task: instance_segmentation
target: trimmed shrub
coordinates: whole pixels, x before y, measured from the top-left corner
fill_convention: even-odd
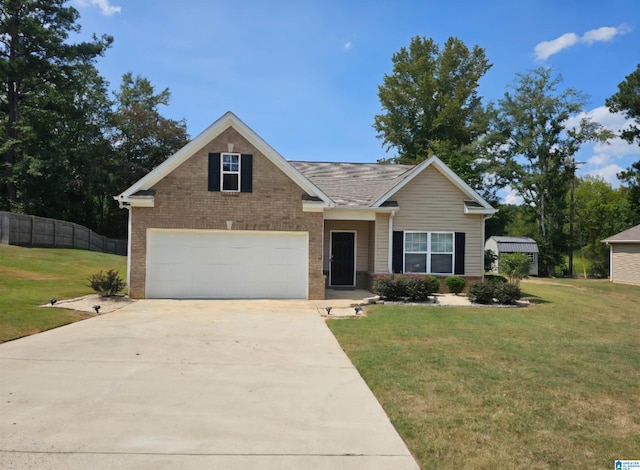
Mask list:
[[[509,283],[499,283],[494,286],[494,296],[498,303],[508,305],[514,305],[521,297],[521,292],[519,287]]]
[[[383,298],[390,301],[406,300],[418,302],[426,301],[430,295],[439,290],[439,281],[434,276],[424,275],[393,275],[382,275],[377,277],[374,282],[374,290]]]
[[[425,275],[426,278],[430,281],[431,285],[431,295],[435,293],[439,292],[440,286],[440,282],[438,278],[432,275]]]
[[[468,290],[468,295],[470,300],[475,303],[484,304],[489,304],[493,303],[495,284],[479,282],[471,285]]]
[[[104,273],[101,271],[96,274],[94,274],[88,278],[90,284],[88,286],[104,297],[112,296],[117,294],[125,288],[125,281],[119,276],[117,271],[111,269]]]
[[[449,276],[445,278],[445,283],[450,293],[456,294],[456,295],[462,292],[464,288],[466,283],[465,279],[459,276]]]
[[[499,283],[503,283],[507,282],[507,279],[500,275],[489,274],[485,275],[485,281],[491,283],[495,284]]]

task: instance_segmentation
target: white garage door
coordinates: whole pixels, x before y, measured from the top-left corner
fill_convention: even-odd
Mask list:
[[[308,298],[308,234],[304,232],[207,231],[167,230],[149,230],[147,242],[147,298]]]

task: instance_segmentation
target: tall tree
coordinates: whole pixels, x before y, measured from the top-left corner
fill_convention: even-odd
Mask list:
[[[474,145],[479,137],[487,131],[489,114],[478,94],[478,82],[491,66],[485,55],[485,50],[476,45],[470,50],[460,39],[449,37],[442,49],[431,39],[414,37],[408,48],[403,47],[392,56],[393,74],[383,76],[383,84],[378,87],[378,96],[384,113],[375,116],[373,126],[387,151],[395,149],[398,155],[390,160],[395,163],[416,163],[436,154],[455,172],[476,187],[481,187],[482,178],[476,166],[477,154]]]
[[[33,93],[27,106],[22,109],[23,121],[29,123],[29,132],[21,141],[22,157],[13,170],[19,183],[18,210],[22,212],[72,221],[96,229],[100,215],[94,196],[97,188],[102,182],[101,169],[111,160],[111,148],[104,134],[110,123],[111,108],[107,93],[107,84],[92,64],[83,64],[62,70],[68,85],[60,87],[49,84],[40,85]]]
[[[125,170],[123,183],[127,185],[131,184],[161,163],[170,155],[187,143],[188,137],[185,120],[176,121],[162,116],[159,109],[161,105],[168,106],[171,94],[167,88],[157,93],[151,82],[146,78],[139,76],[134,77],[132,73],[125,73],[119,89],[115,94],[116,106],[114,114],[114,121],[115,131],[112,137],[112,141]]]
[[[613,189],[611,185],[601,178],[586,176],[578,181],[575,190],[575,222],[577,227],[579,246],[586,251],[586,255],[591,263],[591,273],[603,276],[608,275],[609,259],[609,248],[600,241],[629,227],[628,223],[630,208],[624,191]]]
[[[606,104],[609,108],[611,112],[623,112],[627,117],[633,121],[628,128],[622,131],[621,137],[631,143],[637,140],[640,145],[640,65],[639,63],[635,71],[625,77],[625,80],[618,85],[618,91],[612,96],[606,100]]]
[[[606,100],[606,104],[609,108],[611,112],[622,112],[632,121],[627,129],[622,130],[620,137],[632,144],[635,140],[640,146],[640,65],[639,63],[635,71],[625,77],[625,80],[618,85],[618,91],[612,96]],[[632,224],[640,223],[640,161],[637,161],[624,171],[618,174],[618,178],[630,189],[628,195],[630,204],[634,211]]]
[[[111,170],[108,175],[110,181],[102,189],[101,196],[105,213],[105,222],[101,233],[111,236],[121,237],[126,235],[126,212],[119,209],[111,197],[121,192],[146,174],[187,143],[189,138],[185,121],[166,118],[160,113],[160,106],[169,106],[170,92],[168,88],[157,92],[149,79],[126,72],[123,76],[119,89],[115,93],[115,108],[113,112],[112,130],[109,136],[114,154]]]
[[[576,170],[575,154],[585,142],[608,137],[600,125],[584,117],[575,127],[568,127],[568,120],[579,113],[587,102],[585,95],[571,88],[559,90],[562,79],[559,75],[554,77],[549,68],[539,68],[527,74],[518,74],[510,92],[506,92],[498,107],[499,114],[495,123],[497,135],[492,136],[492,153],[495,174],[502,185],[508,185],[519,193],[525,204],[531,207],[536,215],[539,233],[536,238],[541,249],[542,265],[546,267],[549,274],[553,274],[554,267],[560,263],[565,249],[566,238],[563,234],[566,195]]]
[[[25,153],[33,124],[25,119],[25,108],[37,108],[36,102],[42,97],[43,89],[47,88],[51,91],[61,91],[71,84],[68,80],[70,70],[82,64],[90,64],[110,46],[112,38],[108,36],[94,37],[92,41],[74,44],[69,42],[69,34],[81,30],[77,22],[79,15],[75,8],[65,6],[66,0],[3,0],[0,6],[0,75],[4,83],[0,91],[0,101],[4,114],[3,118],[4,132],[0,149],[4,155],[5,168],[0,181],[1,190],[0,207],[12,210],[19,208],[20,185],[15,173],[16,166],[27,164],[32,167],[39,165],[38,156]]]

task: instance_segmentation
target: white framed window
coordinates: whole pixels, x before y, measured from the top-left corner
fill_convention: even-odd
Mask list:
[[[454,272],[454,234],[449,232],[404,232],[404,273],[451,274]]]
[[[220,186],[221,191],[226,192],[240,192],[240,179],[241,161],[240,154],[230,153],[221,153],[221,170],[220,175],[221,179]]]

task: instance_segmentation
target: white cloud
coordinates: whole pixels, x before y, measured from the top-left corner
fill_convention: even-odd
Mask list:
[[[615,36],[629,33],[631,30],[631,26],[623,24],[618,27],[602,27],[588,31],[582,36],[581,41],[590,45],[596,42],[607,42],[612,40]]]
[[[607,42],[613,40],[616,36],[626,34],[631,31],[631,27],[625,23],[617,27],[602,27],[590,30],[580,36],[572,32],[566,33],[557,38],[550,41],[543,41],[536,45],[534,49],[535,58],[539,61],[543,61],[555,54],[574,45],[579,42],[591,45],[596,42]]]
[[[344,51],[346,51],[350,50],[352,46],[352,43],[353,42],[349,41],[345,43],[344,47]]]
[[[614,138],[604,142],[598,142],[586,145],[580,151],[581,155],[579,159],[587,162],[584,174],[600,176],[615,187],[620,185],[616,175],[632,162],[640,157],[640,147],[634,144],[630,144],[621,138]],[[567,127],[577,126],[582,118],[589,118],[616,134],[628,127],[632,120],[627,119],[622,113],[611,113],[605,105],[574,116],[567,120]]]
[[[102,15],[106,16],[110,16],[116,13],[121,13],[121,7],[112,5],[109,0],[75,0],[79,7],[97,6],[100,10]]]
[[[585,173],[594,176],[598,176],[602,178],[609,183],[615,188],[619,187],[620,183],[617,177],[617,173],[623,171],[623,168],[616,164],[612,163],[603,167],[588,171]]]
[[[508,194],[504,197],[504,202],[507,204],[517,205],[521,205],[523,202],[523,200],[519,193],[517,192],[513,189],[509,187],[507,189],[509,190]]]
[[[544,60],[562,50],[572,46],[578,42],[579,38],[575,33],[566,33],[561,36],[551,41],[543,41],[536,45],[534,51],[536,60]]]

